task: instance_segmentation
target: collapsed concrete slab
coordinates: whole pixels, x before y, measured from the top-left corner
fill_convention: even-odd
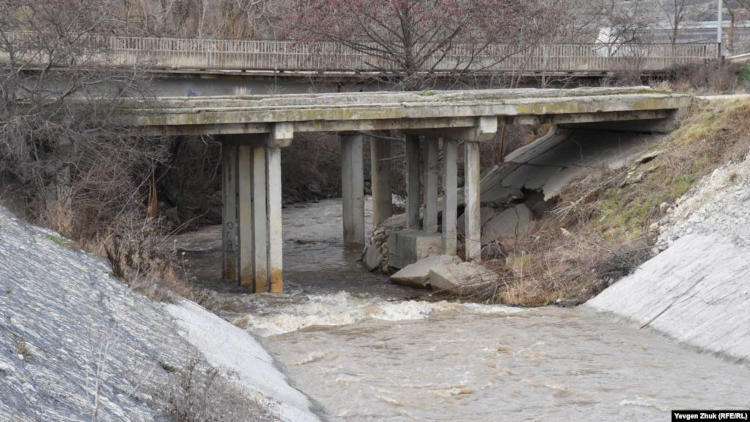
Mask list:
[[[434,267],[429,270],[428,284],[435,290],[442,291],[458,295],[468,295],[484,287],[500,282],[500,276],[496,273],[479,264],[468,262],[459,262]]]
[[[526,204],[520,204],[496,214],[483,225],[482,234],[482,242],[487,243],[492,241],[518,237],[527,235],[533,227],[532,215]]]
[[[391,280],[395,283],[415,287],[427,287],[429,275],[431,270],[438,270],[447,266],[457,264],[462,261],[455,256],[441,255],[434,255],[422,259],[412,264],[406,266],[391,276]]]

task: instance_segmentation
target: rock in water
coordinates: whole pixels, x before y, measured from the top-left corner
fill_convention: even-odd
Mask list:
[[[366,245],[363,255],[363,262],[368,271],[374,271],[380,267],[382,259],[380,249],[374,244],[371,243]]]
[[[396,283],[416,287],[427,287],[429,275],[431,270],[438,269],[451,265],[457,264],[461,262],[458,257],[445,255],[433,255],[420,260],[403,268],[391,276],[391,280]]]

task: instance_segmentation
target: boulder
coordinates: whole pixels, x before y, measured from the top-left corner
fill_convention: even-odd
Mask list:
[[[371,244],[367,244],[364,251],[363,256],[363,262],[368,271],[373,271],[379,268],[381,264],[381,252],[377,245]]]
[[[433,255],[422,259],[412,264],[406,266],[391,276],[391,280],[395,283],[415,287],[426,287],[429,275],[431,270],[439,270],[446,266],[453,265],[460,263],[460,259],[454,256],[440,255]]]
[[[495,208],[489,207],[480,207],[480,213],[481,227],[499,213]],[[465,214],[462,214],[457,220],[457,232],[463,234],[465,230]]]
[[[484,224],[482,230],[482,243],[488,243],[497,240],[512,238],[519,236],[525,236],[529,233],[533,226],[532,214],[526,205],[519,204],[496,215]]]
[[[458,295],[468,295],[483,287],[491,285],[500,281],[500,276],[496,273],[478,264],[467,262],[458,262],[434,267],[430,269],[428,279],[429,285],[435,290],[443,291]]]

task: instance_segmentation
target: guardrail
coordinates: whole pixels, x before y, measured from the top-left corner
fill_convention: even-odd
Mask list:
[[[109,64],[127,66],[138,64],[164,70],[241,71],[384,72],[398,72],[398,67],[385,59],[372,56],[339,43],[324,42],[225,40],[101,36],[86,36],[85,47],[91,51],[88,60],[105,61]],[[477,51],[471,45],[457,45],[450,47],[440,59],[432,58],[422,65],[420,71],[449,72],[468,70],[478,72],[562,73],[636,71],[660,71],[671,67],[708,61],[717,58],[717,44],[630,44],[615,46],[593,44],[553,44],[524,49],[502,44],[490,45]],[[13,38],[19,42],[25,41],[32,42],[34,35],[30,33],[16,33]]]
[[[750,62],[750,53],[744,53],[746,54],[741,54],[727,57],[726,59],[731,62],[734,63],[746,63]]]

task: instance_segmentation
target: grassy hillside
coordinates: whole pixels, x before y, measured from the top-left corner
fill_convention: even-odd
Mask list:
[[[561,194],[558,203],[548,211],[531,234],[518,242],[505,259],[494,260],[486,263],[504,276],[502,282],[491,289],[476,293],[479,298],[495,302],[525,306],[538,306],[552,303],[565,304],[578,304],[593,296],[652,256],[653,245],[658,235],[658,223],[679,197],[689,192],[696,182],[725,162],[744,159],[750,145],[750,99],[724,99],[711,101],[697,99],[683,118],[679,129],[649,146],[649,151],[636,162],[619,170],[593,172],[569,185]]]

